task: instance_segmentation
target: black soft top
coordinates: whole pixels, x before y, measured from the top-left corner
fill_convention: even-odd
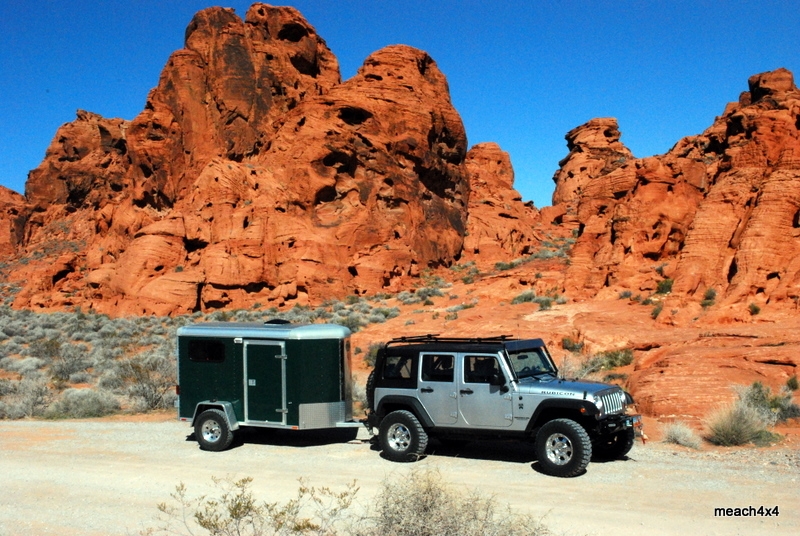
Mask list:
[[[531,339],[515,339],[507,335],[488,337],[461,338],[455,337],[442,337],[437,335],[430,334],[422,336],[404,337],[392,339],[386,345],[386,351],[393,354],[411,352],[431,352],[440,351],[494,353],[504,348],[510,352],[515,352],[544,347],[545,343],[541,338]]]

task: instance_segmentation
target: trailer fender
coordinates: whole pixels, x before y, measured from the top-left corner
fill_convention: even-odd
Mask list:
[[[211,409],[221,409],[225,415],[226,420],[230,430],[234,431],[239,429],[239,424],[233,408],[232,403],[224,401],[202,401],[197,404],[194,413],[191,423],[193,427],[198,416],[204,411]]]

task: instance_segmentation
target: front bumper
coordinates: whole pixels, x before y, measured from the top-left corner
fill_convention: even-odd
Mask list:
[[[612,434],[629,429],[633,429],[636,437],[644,437],[642,416],[638,414],[626,415],[611,415],[600,421],[599,426],[601,434]]]

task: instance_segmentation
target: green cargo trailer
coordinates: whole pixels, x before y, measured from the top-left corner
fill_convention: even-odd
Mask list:
[[[221,451],[230,445],[235,431],[244,426],[303,430],[361,426],[352,417],[352,384],[350,362],[350,329],[334,324],[237,323],[229,322],[192,324],[178,329],[178,419],[192,423],[198,443],[204,450]]]

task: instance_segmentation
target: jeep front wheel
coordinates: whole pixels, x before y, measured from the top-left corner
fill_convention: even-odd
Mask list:
[[[379,434],[380,444],[384,456],[392,461],[403,462],[410,462],[418,460],[424,453],[428,442],[428,436],[416,417],[410,412],[406,410],[398,410],[389,414],[381,421]]]
[[[233,438],[233,434],[222,411],[217,409],[210,409],[201,413],[195,423],[195,437],[199,444],[201,449],[211,451],[222,451],[228,448],[232,442]]]
[[[564,477],[574,476],[584,471],[590,461],[592,448],[590,438],[584,429],[574,420],[561,418],[553,420],[542,426],[536,437],[536,448],[538,461],[544,472],[553,476]]]

